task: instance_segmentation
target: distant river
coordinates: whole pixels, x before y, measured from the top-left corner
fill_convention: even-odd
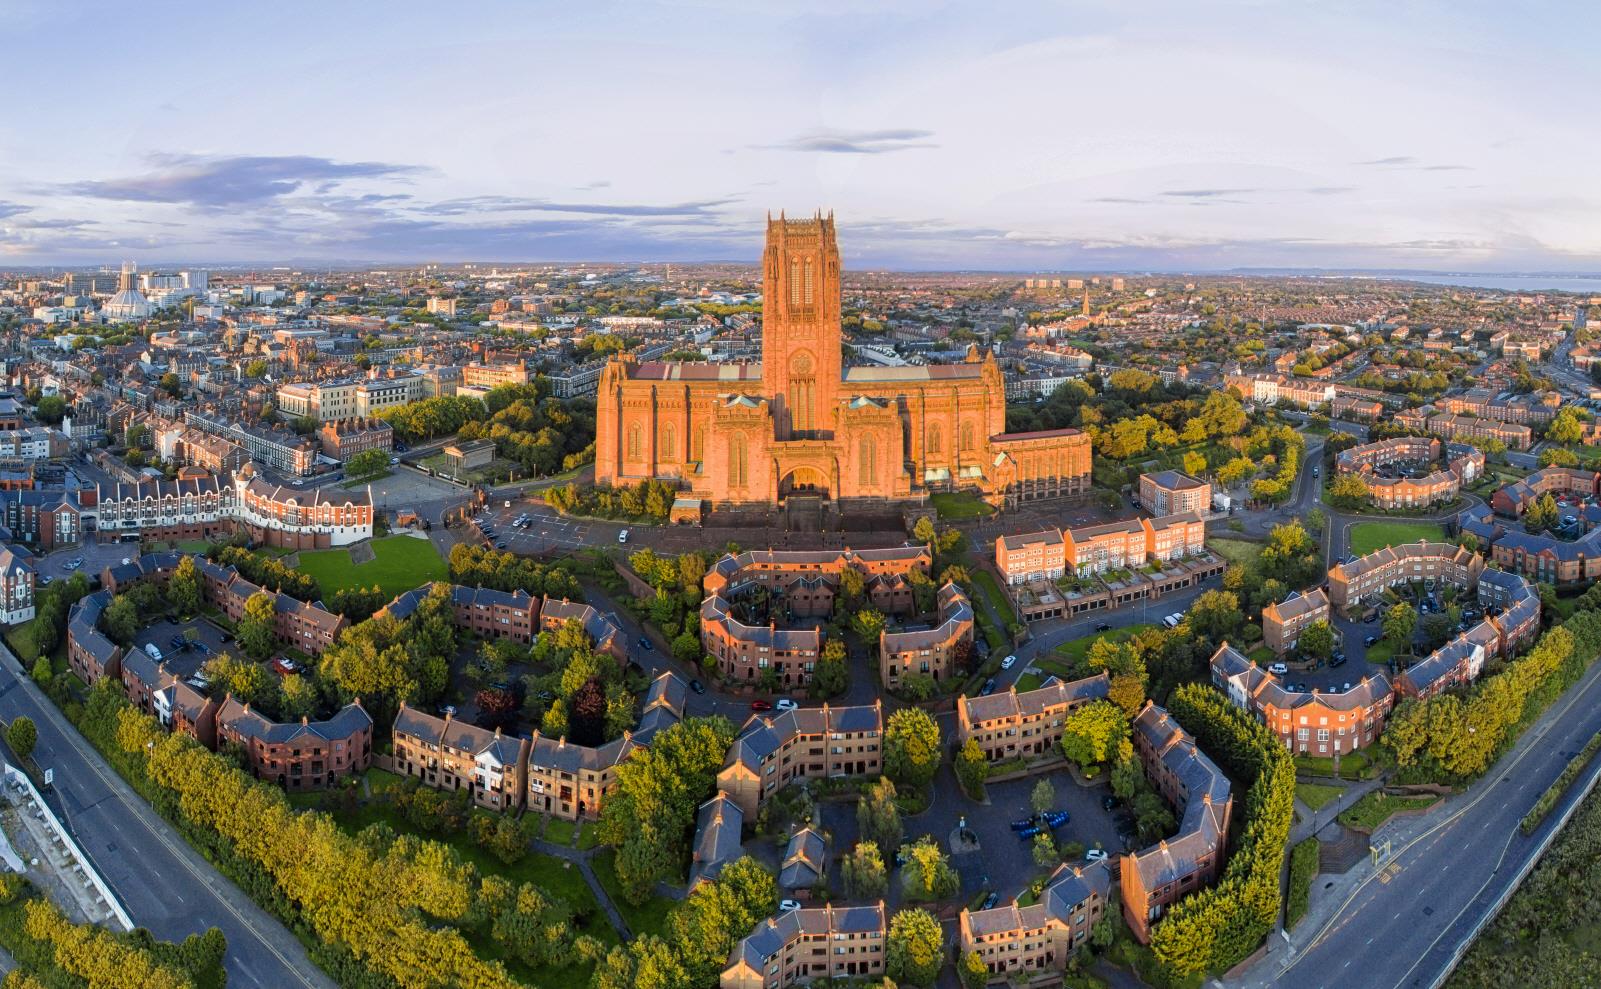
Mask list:
[[[1601,293],[1601,277],[1575,277],[1555,275],[1502,275],[1465,273],[1461,274],[1411,274],[1394,277],[1398,280],[1410,281],[1449,286],[1459,286],[1518,292],[1562,291],[1589,294]]]

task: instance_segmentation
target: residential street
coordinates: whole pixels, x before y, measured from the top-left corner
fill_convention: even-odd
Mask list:
[[[1533,836],[1523,836],[1519,821],[1568,762],[1601,727],[1601,665],[1597,666],[1541,719],[1478,785],[1422,816],[1393,818],[1372,837],[1376,848],[1390,842],[1390,856],[1383,870],[1375,870],[1370,859],[1343,877],[1322,876],[1314,883],[1313,910],[1286,945],[1280,937],[1270,938],[1270,953],[1243,977],[1225,984],[1243,987],[1293,986],[1297,989],[1344,989],[1355,984],[1382,989],[1436,986],[1448,972],[1454,957],[1553,829],[1567,807],[1581,797],[1595,767],[1572,788]],[[1342,896],[1335,913],[1320,909],[1320,896]]]
[[[334,984],[312,963],[299,941],[212,867],[122,781],[25,675],[12,652],[0,645],[0,716],[8,721],[22,714],[34,720],[39,732],[34,757],[40,766],[54,770],[54,786],[47,798],[137,924],[172,942],[215,925],[228,938],[227,972],[230,986],[252,989],[332,989]]]

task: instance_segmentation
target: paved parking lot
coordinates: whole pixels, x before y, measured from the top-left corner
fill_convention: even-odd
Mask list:
[[[59,580],[70,576],[75,572],[67,566],[76,558],[84,561],[80,571],[92,582],[106,566],[120,563],[124,557],[130,558],[138,555],[138,543],[98,543],[90,541],[77,545],[64,547],[35,559],[35,570],[41,577],[46,576]]]
[[[143,650],[147,643],[153,643],[160,651],[168,670],[181,678],[186,678],[201,668],[207,661],[232,646],[232,636],[208,620],[198,619],[187,623],[164,620],[152,624],[141,630],[134,640],[134,648]],[[182,635],[190,626],[197,630],[196,643],[187,649],[175,648],[171,640]]]

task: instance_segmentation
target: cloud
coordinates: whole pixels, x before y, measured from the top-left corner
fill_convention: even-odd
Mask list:
[[[731,197],[661,205],[651,204],[615,204],[580,202],[554,202],[542,199],[502,196],[481,196],[442,201],[417,208],[419,212],[433,216],[452,216],[517,212],[551,212],[623,217],[700,217],[710,215],[711,210],[734,203],[738,199]]]
[[[32,211],[32,207],[12,202],[0,200],[0,219],[3,219]]]
[[[112,200],[184,204],[212,207],[264,202],[299,192],[307,185],[324,194],[338,183],[349,179],[402,177],[422,171],[416,166],[377,162],[340,162],[317,156],[236,156],[160,155],[151,157],[156,169],[143,175],[116,179],[71,183],[58,188],[69,195]]]
[[[777,144],[751,146],[759,149],[822,153],[859,154],[877,154],[908,150],[938,147],[927,139],[935,136],[933,131],[917,129],[889,129],[858,131],[825,130],[809,132]]]
[[[1426,171],[1442,171],[1471,170],[1471,166],[1456,164],[1423,164],[1418,158],[1411,156],[1394,156],[1355,163],[1364,166],[1377,166],[1411,168]]]
[[[1204,188],[1199,189],[1169,190],[1161,192],[1161,196],[1198,199],[1219,197],[1254,193],[1260,190],[1252,188],[1220,188],[1216,189]]]
[[[1150,204],[1149,200],[1130,197],[1109,196],[1092,198],[1091,202],[1111,204]]]
[[[609,188],[612,184],[610,180],[596,180],[577,187],[580,191],[591,191],[600,189]]]
[[[1424,166],[1424,171],[1447,171],[1472,170],[1471,166],[1460,165],[1456,164],[1445,164],[1443,165],[1434,165]]]
[[[1411,156],[1393,156],[1389,157],[1358,162],[1355,164],[1366,166],[1394,166],[1411,165],[1416,163],[1417,159]]]
[[[1308,188],[1301,190],[1308,194],[1321,196],[1341,194],[1356,191],[1356,187],[1352,186],[1321,186]]]

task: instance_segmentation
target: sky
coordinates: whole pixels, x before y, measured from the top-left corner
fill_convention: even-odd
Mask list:
[[[1242,267],[1601,272],[1600,5],[1591,3],[1375,2],[888,2],[467,2],[77,3],[59,0],[0,0],[6,111],[0,115],[0,266],[263,262],[755,260],[767,212],[834,210],[848,268],[1207,271]]]

